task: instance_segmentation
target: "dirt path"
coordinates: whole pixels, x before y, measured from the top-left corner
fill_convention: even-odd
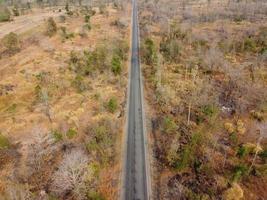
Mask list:
[[[14,19],[14,21],[2,23],[0,23],[0,38],[5,37],[3,36],[11,32],[14,32],[18,34],[22,33],[39,25],[46,19],[49,17],[54,17],[58,16],[63,13],[55,13],[51,11],[52,12],[37,13],[29,15],[20,16]]]

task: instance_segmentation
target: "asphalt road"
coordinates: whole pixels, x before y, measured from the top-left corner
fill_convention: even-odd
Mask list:
[[[139,36],[138,23],[137,4],[137,0],[133,0],[132,31],[132,46],[131,65],[130,84],[128,112],[128,123],[126,152],[125,163],[126,161],[125,167],[122,199],[129,200],[145,200],[149,199],[149,187],[148,181],[149,179],[147,171],[148,167],[147,166],[148,162],[146,152],[146,138],[144,129],[143,114],[143,102],[141,74],[140,70],[139,53]]]

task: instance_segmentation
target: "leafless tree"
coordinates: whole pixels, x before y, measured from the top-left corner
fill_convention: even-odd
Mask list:
[[[58,171],[55,172],[52,179],[52,183],[51,188],[52,192],[56,193],[57,195],[62,196],[66,195],[67,192],[71,192],[71,193],[75,199],[80,200],[84,199],[86,193],[87,185],[87,184],[90,180],[91,176],[91,172],[89,167],[88,166],[89,161],[88,157],[84,151],[80,149],[74,149],[69,153],[68,153],[64,156],[63,160],[60,165]]]

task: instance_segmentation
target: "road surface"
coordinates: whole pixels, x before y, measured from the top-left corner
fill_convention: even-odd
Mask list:
[[[141,73],[140,69],[139,56],[139,36],[138,23],[137,4],[137,0],[133,0],[132,29],[132,47],[131,62],[130,83],[130,87],[128,105],[127,133],[126,148],[125,164],[123,183],[122,199],[127,200],[149,200],[149,183],[148,162],[146,154],[146,137],[144,129],[143,114],[143,105]]]

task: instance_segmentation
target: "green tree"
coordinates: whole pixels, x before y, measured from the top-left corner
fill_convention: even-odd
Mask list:
[[[122,69],[121,64],[121,60],[119,56],[113,56],[112,61],[112,73],[113,71],[114,75],[118,75],[121,74]]]

